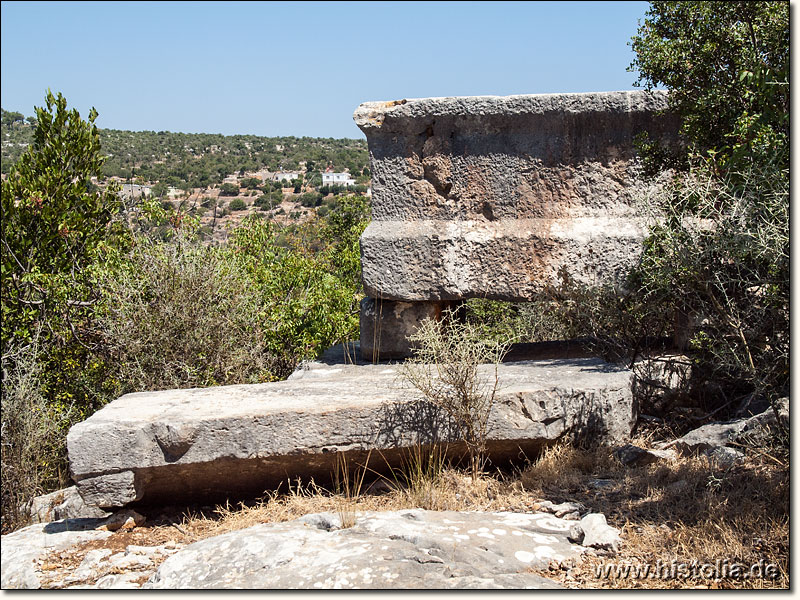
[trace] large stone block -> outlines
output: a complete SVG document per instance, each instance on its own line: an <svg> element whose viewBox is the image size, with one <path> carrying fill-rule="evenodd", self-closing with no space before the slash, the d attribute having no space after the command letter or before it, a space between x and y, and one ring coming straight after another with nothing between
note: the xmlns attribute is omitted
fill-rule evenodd
<svg viewBox="0 0 800 600"><path fill-rule="evenodd" d="M409 302L451 300L480 297L511 301L531 300L543 287L558 283L561 269L576 280L588 283L619 282L638 257L644 232L634 201L643 186L635 158L634 136L645 131L665 143L675 142L678 122L672 115L660 113L668 106L665 92L628 92L422 99L364 103L355 111L354 119L367 136L370 151L373 189L372 221L361 238L363 279L367 296Z"/></svg>
<svg viewBox="0 0 800 600"><path fill-rule="evenodd" d="M344 452L351 464L363 463L371 450L371 467L378 469L401 463L404 449L418 444L455 440L454 429L445 416L418 398L414 390L401 385L396 365L332 366L315 364L284 382L129 394L118 399L70 429L67 440L71 473L85 502L109 508L135 502L168 502L257 494L295 477L328 479L336 467L337 452ZM634 422L630 371L620 370L594 358L510 363L499 366L500 390L490 418L489 455L497 461L534 454L541 446L563 437L586 435L616 443L628 437ZM458 443L449 445L455 453L461 450Z"/></svg>

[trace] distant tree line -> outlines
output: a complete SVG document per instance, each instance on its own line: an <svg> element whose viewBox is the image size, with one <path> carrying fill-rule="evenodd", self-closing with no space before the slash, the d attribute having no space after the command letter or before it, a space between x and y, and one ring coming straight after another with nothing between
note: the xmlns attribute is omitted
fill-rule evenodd
<svg viewBox="0 0 800 600"><path fill-rule="evenodd" d="M302 162L307 172L330 167L336 171L347 171L363 183L369 176L366 140L300 137L266 137L249 135L193 134L145 131L137 132L97 128L106 158L103 175L153 182L158 181L181 189L202 188L221 183L230 174L266 169L270 171L303 171ZM2 110L2 172L7 174L33 139L34 117L25 118L21 113Z"/></svg>

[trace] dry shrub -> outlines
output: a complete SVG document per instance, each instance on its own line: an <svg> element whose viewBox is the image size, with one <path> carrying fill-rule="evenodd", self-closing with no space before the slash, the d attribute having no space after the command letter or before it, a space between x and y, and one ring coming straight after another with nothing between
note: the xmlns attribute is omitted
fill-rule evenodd
<svg viewBox="0 0 800 600"><path fill-rule="evenodd" d="M472 478L477 479L485 463L486 440L489 429L488 421L498 387L498 366L509 349L510 341L485 340L481 328L470 322L461 322L453 311L445 310L441 322L426 318L409 339L415 346L415 354L403 364L400 372L403 379L421 393L424 399L443 411L452 420L468 450ZM482 365L491 365L488 373L478 368Z"/></svg>
<svg viewBox="0 0 800 600"><path fill-rule="evenodd" d="M265 351L264 333L258 326L261 303L257 289L247 275L245 267L232 252L224 249L195 245L179 240L174 243L143 243L135 249L125 267L117 270L107 284L109 307L101 322L112 364L116 365L118 378L124 391L136 391L256 382L272 379L276 366L273 357Z"/></svg>
<svg viewBox="0 0 800 600"><path fill-rule="evenodd" d="M608 478L616 469L609 449L601 448L593 452L586 452L568 444L557 444L545 448L540 455L526 468L519 473L519 481L525 490L534 494L541 498L546 498L555 501L561 499L568 500L574 492L585 491L585 485L588 478Z"/></svg>
<svg viewBox="0 0 800 600"><path fill-rule="evenodd" d="M41 365L37 360L38 346L35 342L24 348L6 348L2 362L2 532L6 533L25 524L30 517L22 507L35 496L64 485L67 478L66 469L66 453L64 432L69 425L70 407L51 406L42 394L41 385Z"/></svg>

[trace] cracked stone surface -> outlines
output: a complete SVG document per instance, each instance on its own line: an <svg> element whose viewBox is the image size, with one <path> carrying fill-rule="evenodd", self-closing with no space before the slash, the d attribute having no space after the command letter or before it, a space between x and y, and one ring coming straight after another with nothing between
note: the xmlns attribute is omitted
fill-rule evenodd
<svg viewBox="0 0 800 600"><path fill-rule="evenodd" d="M37 567L37 562L48 553L66 549L81 542L104 539L110 536L112 532L96 530L102 519L69 519L58 522L35 524L17 531L11 534L2 536L0 578L3 589L37 589L41 587L43 574Z"/></svg>
<svg viewBox="0 0 800 600"><path fill-rule="evenodd" d="M588 283L621 283L627 271L639 258L645 228L636 206L637 197L650 187L640 178L633 138L642 131L669 145L677 140L678 120L666 112L666 92L626 91L595 93L412 99L389 102L366 102L355 109L354 120L368 138L372 178L372 220L360 239L363 280L368 297L405 302L434 302L478 297L508 301L530 301L546 286L559 283L561 269L577 281Z"/></svg>
<svg viewBox="0 0 800 600"><path fill-rule="evenodd" d="M105 507L123 506L133 501L152 502L258 494L291 477L313 477L318 481L330 477L336 466L337 452L344 452L350 464L364 464L371 449L370 465L377 469L401 462L404 448L446 440L452 452L461 452L451 421L399 381L397 365L334 366L315 363L282 382L129 394L115 401L72 428L67 439L71 473L85 502ZM629 436L635 419L629 373L595 358L507 362L499 367L500 388L490 418L488 454L497 461L533 455L543 445L564 437L585 435L608 441L621 441ZM494 370L486 364L482 372L488 378Z"/></svg>
<svg viewBox="0 0 800 600"><path fill-rule="evenodd" d="M415 509L378 513L357 513L353 527L341 528L339 516L329 513L309 515L287 523L260 525L198 542L169 557L143 587L160 589L203 588L278 588L301 589L390 588L397 589L496 588L558 588L555 583L529 571L556 563L578 560L584 549L566 540L572 522L546 514L459 512L436 512Z"/></svg>

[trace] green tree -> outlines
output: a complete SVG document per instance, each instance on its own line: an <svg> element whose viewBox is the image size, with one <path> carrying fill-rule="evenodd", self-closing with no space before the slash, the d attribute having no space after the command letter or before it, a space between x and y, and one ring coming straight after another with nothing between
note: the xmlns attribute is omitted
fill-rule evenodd
<svg viewBox="0 0 800 600"><path fill-rule="evenodd" d="M97 128L94 123L98 113L92 108L87 121L82 120L77 110L67 110L67 100L59 93L56 97L48 90L45 108L36 108L37 122L33 144L23 155L2 185L2 333L4 344L11 340L30 339L37 329L44 329L51 341L64 344L71 340L84 344L85 329L79 325L97 298L97 290L92 279L92 271L97 259L114 235L121 233L120 224L113 225L122 205L113 186L101 191L92 186L91 177L100 177L103 160Z"/></svg>
<svg viewBox="0 0 800 600"><path fill-rule="evenodd" d="M152 196L156 198L160 198L164 197L167 193L169 187L166 183L158 182L152 187L151 192Z"/></svg>
<svg viewBox="0 0 800 600"><path fill-rule="evenodd" d="M13 111L7 111L0 109L2 112L2 125L10 126L18 122L24 122L24 115L21 113Z"/></svg>
<svg viewBox="0 0 800 600"><path fill-rule="evenodd" d="M93 108L85 122L76 109L68 110L66 98L47 91L45 108L36 108L36 125L33 142L10 171L0 191L0 296L2 308L2 341L3 521L14 514L21 500L66 483L65 433L70 424L83 418L107 399L114 382L108 380L105 364L94 354L98 344L96 316L103 297L97 274L105 268L106 258L128 238L120 217L121 202L113 185L101 192L90 180L101 175L103 161Z"/></svg>
<svg viewBox="0 0 800 600"><path fill-rule="evenodd" d="M685 153L672 157L671 164L687 166L692 156L709 159L717 172L746 168L746 164L778 159L780 167L788 166L789 104L789 3L757 1L740 2L680 1L653 2L631 43L636 56L628 70L638 71L640 85L667 87L670 91L670 106L682 119L681 133L686 143Z"/></svg>
<svg viewBox="0 0 800 600"><path fill-rule="evenodd" d="M239 188L237 185L230 183L223 183L220 188L220 196L237 196L239 193Z"/></svg>
<svg viewBox="0 0 800 600"><path fill-rule="evenodd" d="M229 209L232 211L238 211L246 209L246 203L240 198L235 198L229 202Z"/></svg>

